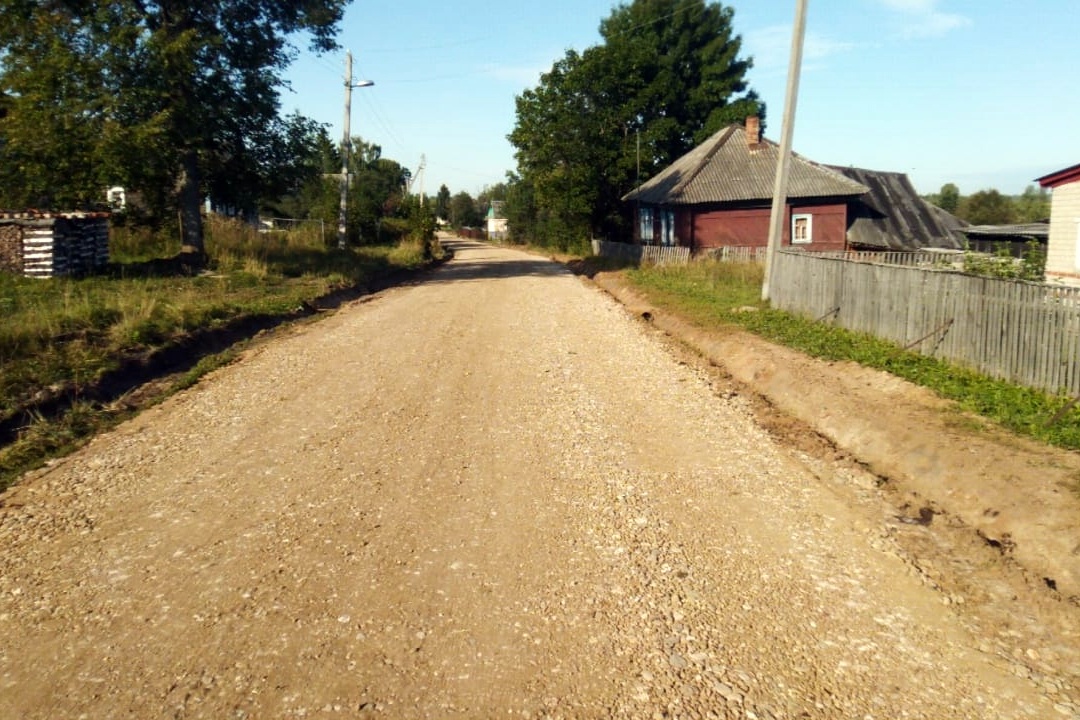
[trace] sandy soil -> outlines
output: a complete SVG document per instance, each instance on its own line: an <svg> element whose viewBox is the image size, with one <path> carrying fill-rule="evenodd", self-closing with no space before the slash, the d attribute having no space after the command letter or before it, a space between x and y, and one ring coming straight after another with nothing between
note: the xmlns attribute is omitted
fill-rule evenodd
<svg viewBox="0 0 1080 720"><path fill-rule="evenodd" d="M990 546L960 514L935 505L928 525L904 479L869 469L808 425L760 399L730 370L711 368L650 324L555 264L512 251L457 241L455 260L422 282L383 293L255 348L235 364L24 481L0 499L0 717L402 717L964 718L1080 716L1077 608L1016 560Z"/></svg>

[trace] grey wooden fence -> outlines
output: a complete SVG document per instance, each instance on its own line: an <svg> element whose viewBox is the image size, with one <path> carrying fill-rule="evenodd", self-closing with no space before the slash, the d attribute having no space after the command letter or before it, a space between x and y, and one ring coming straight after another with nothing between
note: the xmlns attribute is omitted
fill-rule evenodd
<svg viewBox="0 0 1080 720"><path fill-rule="evenodd" d="M869 263L938 269L951 269L962 270L964 262L964 253L959 251L833 251L834 252L813 253L820 257L846 259L854 262Z"/></svg>
<svg viewBox="0 0 1080 720"><path fill-rule="evenodd" d="M593 254L608 257L615 257L634 262L650 262L658 264L688 264L690 257L690 249L686 247L669 246L635 245L626 243L610 242L597 239L592 239Z"/></svg>
<svg viewBox="0 0 1080 720"><path fill-rule="evenodd" d="M777 254L771 286L774 306L887 339L917 351L958 362L995 377L1050 392L1074 395L1080 392L1080 289L971 276L955 272L862 262L835 256L784 251Z"/></svg>
<svg viewBox="0 0 1080 720"><path fill-rule="evenodd" d="M733 246L727 247L712 248L702 252L702 256L711 259L731 263L764 263L767 247Z"/></svg>

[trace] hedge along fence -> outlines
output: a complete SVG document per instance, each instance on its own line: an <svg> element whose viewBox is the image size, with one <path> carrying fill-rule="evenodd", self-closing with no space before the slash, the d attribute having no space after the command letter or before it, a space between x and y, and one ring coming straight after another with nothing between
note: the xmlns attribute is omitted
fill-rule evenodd
<svg viewBox="0 0 1080 720"><path fill-rule="evenodd" d="M0 271L40 278L93 273L107 265L109 259L108 238L108 213L31 214L0 215Z"/></svg>
<svg viewBox="0 0 1080 720"><path fill-rule="evenodd" d="M952 360L994 377L1037 389L1076 396L1080 391L1080 288L972 276L956 272L862 262L795 251L778 252L770 285L774 306L883 338L922 353Z"/></svg>

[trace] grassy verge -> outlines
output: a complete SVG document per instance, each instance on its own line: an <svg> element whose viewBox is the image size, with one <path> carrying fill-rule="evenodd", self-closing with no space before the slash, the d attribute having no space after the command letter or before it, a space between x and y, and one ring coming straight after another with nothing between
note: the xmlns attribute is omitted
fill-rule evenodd
<svg viewBox="0 0 1080 720"><path fill-rule="evenodd" d="M993 379L971 370L902 349L886 341L768 308L760 302L761 266L698 261L686 267L644 267L627 270L625 275L658 306L670 309L707 328L740 327L772 341L823 359L852 361L887 372L933 390L942 397L956 401L961 408L979 414L1015 432L1065 448L1080 449L1080 408L1066 408L1067 399Z"/></svg>
<svg viewBox="0 0 1080 720"><path fill-rule="evenodd" d="M193 338L212 330L242 325L245 320L283 318L337 290L370 286L391 275L426 265L424 244L406 241L394 247L376 246L341 251L326 247L316 233L260 233L237 223L213 220L207 226L207 250L211 260L209 271L191 278L176 274L167 262L152 259L174 254L179 248L174 240L122 228L113 233L111 250L114 263L106 276L37 280L0 273L0 423L19 427L15 438L0 439L0 490L24 471L66 451L99 430L128 416L132 408L83 399L108 375L122 373L133 359L152 356L164 349L189 346ZM193 361L160 394L192 384L200 375L230 360L229 350Z"/></svg>

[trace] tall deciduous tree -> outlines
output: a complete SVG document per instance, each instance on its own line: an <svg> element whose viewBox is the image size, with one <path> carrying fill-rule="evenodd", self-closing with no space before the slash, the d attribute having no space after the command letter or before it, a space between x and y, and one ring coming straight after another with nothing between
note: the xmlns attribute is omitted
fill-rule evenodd
<svg viewBox="0 0 1080 720"><path fill-rule="evenodd" d="M995 189L988 189L979 191L963 199L958 208L958 216L973 225L999 225L1010 224L1016 221L1016 213L1012 200Z"/></svg>
<svg viewBox="0 0 1080 720"><path fill-rule="evenodd" d="M449 188L443 183L440 187L435 199L435 213L436 217L445 220L449 217L450 203L452 197Z"/></svg>
<svg viewBox="0 0 1080 720"><path fill-rule="evenodd" d="M1049 194L1045 188L1037 188L1032 185L1028 185L1021 196L1015 199L1016 220L1021 223L1032 223L1049 219L1050 215L1050 199Z"/></svg>
<svg viewBox="0 0 1080 720"><path fill-rule="evenodd" d="M513 182L528 185L513 194L512 226L520 234L522 208L533 208L524 219L534 239L558 242L568 234L617 232L622 214L619 199L640 179L648 178L726 124L754 114L764 116L764 106L744 80L752 61L741 57L741 39L733 30L733 10L718 3L701 0L635 0L615 8L599 27L603 42L580 53L570 50L541 79L540 84L517 98L517 122L509 138L516 149L518 168Z"/></svg>
<svg viewBox="0 0 1080 720"><path fill-rule="evenodd" d="M467 191L461 191L453 196L450 201L450 222L455 228L479 226L483 220L478 210L474 199Z"/></svg>
<svg viewBox="0 0 1080 720"><path fill-rule="evenodd" d="M953 183L946 183L941 188L937 198L937 205L948 212L953 213L957 211L961 198L958 186Z"/></svg>
<svg viewBox="0 0 1080 720"><path fill-rule="evenodd" d="M3 179L18 181L19 194L29 201L39 194L54 202L95 198L107 184L123 181L179 211L186 252L203 253L200 205L209 186L247 191L265 180L265 170L286 147L298 126L278 118L281 72L296 54L293 38L306 33L314 51L331 50L347 0L140 0L44 2L0 0L4 21L0 26L0 91L9 96L8 116L2 120L3 162L18 170Z"/></svg>

